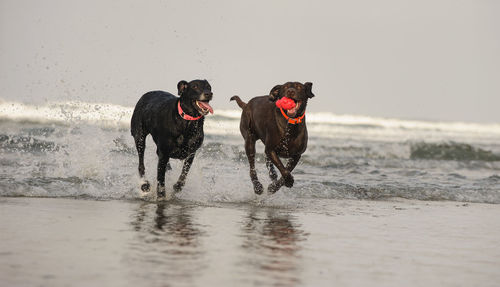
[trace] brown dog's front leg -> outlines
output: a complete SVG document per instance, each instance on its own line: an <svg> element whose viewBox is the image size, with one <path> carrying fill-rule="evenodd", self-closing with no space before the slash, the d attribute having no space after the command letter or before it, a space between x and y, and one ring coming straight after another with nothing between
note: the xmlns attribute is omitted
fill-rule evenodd
<svg viewBox="0 0 500 287"><path fill-rule="evenodd" d="M267 190L271 193L275 193L278 190L284 185L287 187L292 187L294 182L293 176L291 174L292 170L294 169L298 162L300 158L300 155L296 155L298 156L293 156L288 162L287 164L286 171L289 177L287 180L287 178L282 172L282 177L277 181L272 182L269 186ZM280 171L281 173L281 168Z"/></svg>
<svg viewBox="0 0 500 287"><path fill-rule="evenodd" d="M277 179L277 174L274 168L274 166L269 158L266 155L266 165L268 169L269 173L269 177L270 177L272 181L276 181Z"/></svg>
<svg viewBox="0 0 500 287"><path fill-rule="evenodd" d="M195 154L193 153L186 158L183 165L182 171L177 182L173 185L174 192L180 192L184 186L186 177L189 171L191 166L194 159Z"/></svg>
<svg viewBox="0 0 500 287"><path fill-rule="evenodd" d="M266 150L266 154L273 164L277 167L280 172L282 176L278 181L274 181L269 185L268 190L271 193L275 193L280 187L284 185L287 187L292 187L294 182L293 176L291 175L290 171L286 168L285 167L274 150Z"/></svg>
<svg viewBox="0 0 500 287"><path fill-rule="evenodd" d="M297 155L290 158L290 159L287 164L287 167L286 167L289 172L292 172L295 167L300 159L301 157L301 155Z"/></svg>

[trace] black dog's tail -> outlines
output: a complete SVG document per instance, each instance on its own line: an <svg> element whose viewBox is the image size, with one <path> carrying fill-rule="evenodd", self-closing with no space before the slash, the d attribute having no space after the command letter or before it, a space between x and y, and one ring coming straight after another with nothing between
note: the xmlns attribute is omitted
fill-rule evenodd
<svg viewBox="0 0 500 287"><path fill-rule="evenodd" d="M245 108L247 104L240 99L238 95L237 97L236 95L232 97L231 96L230 101L235 100L236 100L237 103L239 107L243 109L244 108Z"/></svg>

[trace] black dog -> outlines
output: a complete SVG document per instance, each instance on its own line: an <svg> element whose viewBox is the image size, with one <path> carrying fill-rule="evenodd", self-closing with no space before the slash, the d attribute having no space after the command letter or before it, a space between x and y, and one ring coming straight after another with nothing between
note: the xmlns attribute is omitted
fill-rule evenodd
<svg viewBox="0 0 500 287"><path fill-rule="evenodd" d="M179 192L185 184L185 179L192 163L197 149L201 146L204 138L204 116L214 111L208 102L212 99L211 85L205 80L194 80L190 82L180 81L177 86L179 98L167 92L159 91L154 91L144 94L135 106L131 121L131 133L134 138L139 157L139 175L143 180L145 172L144 162L145 140L147 135L151 134L153 139L157 146L158 163L157 174L158 187L157 191L158 197L165 197L165 171L170 169L169 158L185 159L180 177L173 187L174 191ZM148 191L150 187L149 182L145 181L140 188L144 191Z"/></svg>
<svg viewBox="0 0 500 287"><path fill-rule="evenodd" d="M294 182L291 172L299 161L301 154L305 152L307 145L308 137L305 119L305 112L308 99L314 97L312 91L312 83L308 82L304 84L296 82L288 82L283 85L278 85L273 88L268 96L255 97L246 104L237 96L233 96L230 100L236 100L239 107L243 109L240 124L240 130L245 142L245 148L250 166L250 175L256 194L261 194L264 186L259 182L255 168L255 142L260 139L265 144L266 164L269 170L269 175L273 182L268 187L269 193L275 193L281 186L292 187ZM284 97L294 100L295 108L286 111L276 106L276 101ZM290 158L285 168L279 157ZM282 176L278 181L274 166L278 168Z"/></svg>

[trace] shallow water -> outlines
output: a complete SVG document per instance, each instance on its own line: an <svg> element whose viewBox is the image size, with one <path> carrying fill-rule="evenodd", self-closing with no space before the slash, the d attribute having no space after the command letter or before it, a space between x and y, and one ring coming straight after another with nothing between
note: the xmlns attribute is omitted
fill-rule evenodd
<svg viewBox="0 0 500 287"><path fill-rule="evenodd" d="M43 198L0 198L0 274L3 286L279 286L430 286L495 286L500 279L500 226L497 221L500 211L496 205L391 200L376 201L318 199L307 200L309 206L317 206L314 212L301 208L271 208L248 204L221 204L209 206L183 201L152 203L137 201L104 201Z"/></svg>

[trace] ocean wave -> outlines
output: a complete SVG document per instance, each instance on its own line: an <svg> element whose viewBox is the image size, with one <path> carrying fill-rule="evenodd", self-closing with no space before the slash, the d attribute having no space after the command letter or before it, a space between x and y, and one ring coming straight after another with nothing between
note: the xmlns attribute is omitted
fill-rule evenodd
<svg viewBox="0 0 500 287"><path fill-rule="evenodd" d="M455 122L440 122L418 121L363 116L339 115L331 113L320 112L318 113L307 113L308 128L312 136L335 138L333 137L385 140L415 139L421 137L436 141L454 138L480 139L484 138L490 141L500 139L500 124L486 124ZM68 125L85 123L105 127L128 129L133 108L114 104L102 103L89 103L76 101L60 102L52 102L37 106L16 102L10 102L0 101L0 120L33 123L48 123ZM241 115L241 110L220 110L216 109L215 114L207 117L205 124L206 133L220 135L239 135L239 119Z"/></svg>
<svg viewBox="0 0 500 287"><path fill-rule="evenodd" d="M419 130L442 131L469 132L474 133L491 133L500 134L500 124L482 124L476 123L454 122L432 121L427 121L407 120L388 118L375 117L352 115L339 115L331 113L320 112L318 113L307 113L307 119L309 123L323 123L348 126L392 129Z"/></svg>
<svg viewBox="0 0 500 287"><path fill-rule="evenodd" d="M500 155L465 143L457 143L453 142L445 143L432 143L420 142L411 145L410 158L413 159L448 160L463 161L469 161L473 160L480 161L500 161Z"/></svg>
<svg viewBox="0 0 500 287"><path fill-rule="evenodd" d="M332 181L327 181L320 184L313 184L305 186L299 191L300 196L307 198L309 197L316 198L351 199L374 200L385 200L393 198L399 198L428 201L449 201L468 202L500 204L500 192L492 188L484 187L453 188L447 187L446 188L431 184L425 184L421 186L412 186L397 184L380 184L376 185L356 184L348 184Z"/></svg>
<svg viewBox="0 0 500 287"><path fill-rule="evenodd" d="M103 126L122 126L129 124L133 109L118 105L102 103L88 103L76 101L70 101L68 102L55 102L37 106L14 102L0 102L0 119L20 122L37 123L54 123L66 125L83 122Z"/></svg>

